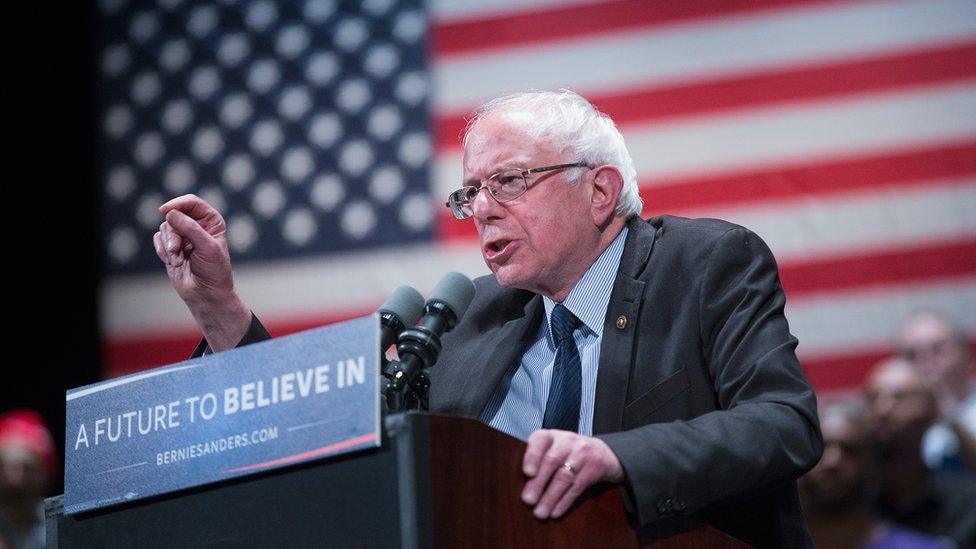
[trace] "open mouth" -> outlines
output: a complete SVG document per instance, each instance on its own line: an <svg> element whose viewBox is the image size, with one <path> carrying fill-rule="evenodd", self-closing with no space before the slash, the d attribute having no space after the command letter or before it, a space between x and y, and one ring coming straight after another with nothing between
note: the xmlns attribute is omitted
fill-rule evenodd
<svg viewBox="0 0 976 549"><path fill-rule="evenodd" d="M503 239L499 239L487 243L484 247L483 251L487 260L494 262L505 261L510 255L514 248L514 241Z"/></svg>

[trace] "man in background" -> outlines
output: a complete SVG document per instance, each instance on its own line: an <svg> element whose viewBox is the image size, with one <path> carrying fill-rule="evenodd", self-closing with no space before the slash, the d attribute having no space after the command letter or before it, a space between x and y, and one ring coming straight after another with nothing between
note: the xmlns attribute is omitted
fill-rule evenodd
<svg viewBox="0 0 976 549"><path fill-rule="evenodd" d="M865 385L865 400L871 424L871 437L876 446L880 472L880 492L877 501L877 510L882 518L926 533L950 537L962 547L976 547L976 479L967 473L932 471L926 466L921 453L922 437L939 416L936 397L918 369L901 357L881 362L869 375Z"/></svg>
<svg viewBox="0 0 976 549"><path fill-rule="evenodd" d="M873 508L874 499L878 493L879 473L869 434L869 426L860 403L850 402L823 407L820 411L821 428L824 439L824 452L819 464L797 482L804 512L815 546L836 549L881 549L885 548L928 549L952 547L953 543L947 539L934 537L880 520Z"/></svg>
<svg viewBox="0 0 976 549"><path fill-rule="evenodd" d="M927 431L922 443L923 456L931 469L966 470L976 474L976 381L973 377L974 363L966 334L951 319L936 311L920 311L908 317L904 323L899 337L899 349L902 356L915 365L932 387L939 402L941 414L940 421Z"/></svg>

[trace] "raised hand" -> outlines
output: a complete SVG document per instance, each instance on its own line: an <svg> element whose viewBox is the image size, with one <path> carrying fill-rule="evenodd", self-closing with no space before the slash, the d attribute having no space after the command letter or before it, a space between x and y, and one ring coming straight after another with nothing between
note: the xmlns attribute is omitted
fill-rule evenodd
<svg viewBox="0 0 976 549"><path fill-rule="evenodd" d="M168 277L179 295L184 301L203 331L212 350L219 351L236 346L249 326L251 316L250 311L235 291L226 235L226 224L220 213L209 204L195 195L190 194L178 197L162 205L159 210L166 218L153 238L156 252L165 265Z"/></svg>

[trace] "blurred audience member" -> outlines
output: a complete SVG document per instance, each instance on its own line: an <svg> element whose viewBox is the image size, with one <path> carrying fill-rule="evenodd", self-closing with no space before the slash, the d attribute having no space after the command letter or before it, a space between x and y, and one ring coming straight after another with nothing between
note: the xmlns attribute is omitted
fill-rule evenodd
<svg viewBox="0 0 976 549"><path fill-rule="evenodd" d="M894 358L881 363L870 373L866 382L865 395L880 472L879 496L876 507L882 518L930 534L947 536L966 549L976 547L976 477L963 472L930 471L921 455L922 436L937 420L939 415L936 397L918 369L902 358Z"/></svg>
<svg viewBox="0 0 976 549"><path fill-rule="evenodd" d="M954 547L953 542L878 520L872 505L878 491L878 468L871 446L868 425L862 410L850 403L821 407L821 426L824 442L824 453L818 464L798 482L799 492L804 512L814 543L817 547L843 549L921 549Z"/></svg>
<svg viewBox="0 0 976 549"><path fill-rule="evenodd" d="M26 409L17 409L0 415L0 545L12 549L45 547L43 499L50 482L55 477L58 467L55 446L43 420L36 412Z"/></svg>
<svg viewBox="0 0 976 549"><path fill-rule="evenodd" d="M903 325L899 342L902 355L920 369L926 380L932 385L940 404L942 419L925 434L922 445L923 455L930 468L952 470L967 469L971 472L976 472L976 382L973 377L974 363L966 334L947 317L933 311L923 311L910 316Z"/></svg>

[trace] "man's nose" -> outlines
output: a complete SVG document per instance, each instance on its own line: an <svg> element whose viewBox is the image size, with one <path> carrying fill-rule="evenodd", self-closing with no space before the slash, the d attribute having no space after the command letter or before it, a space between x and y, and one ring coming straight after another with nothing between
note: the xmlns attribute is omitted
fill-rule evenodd
<svg viewBox="0 0 976 549"><path fill-rule="evenodd" d="M501 216L504 210L498 202L490 194L490 190L485 186L480 189L471 202L471 206L473 217L482 222Z"/></svg>

